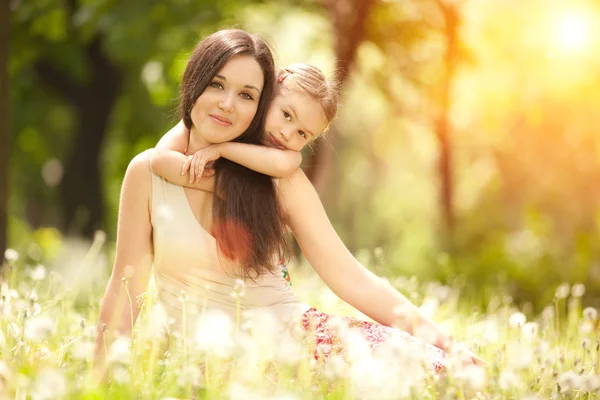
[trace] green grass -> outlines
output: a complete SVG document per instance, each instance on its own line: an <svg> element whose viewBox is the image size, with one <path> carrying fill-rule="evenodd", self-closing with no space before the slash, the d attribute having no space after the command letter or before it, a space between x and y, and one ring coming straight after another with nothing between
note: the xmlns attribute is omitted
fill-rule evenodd
<svg viewBox="0 0 600 400"><path fill-rule="evenodd" d="M146 297L141 315L131 340L120 339L107 349L106 379L100 383L94 379L92 357L96 322L105 282L79 287L57 273L46 273L44 268L23 265L16 259L4 266L0 303L0 398L156 399L177 398L213 399L309 399L400 398L423 399L522 398L536 399L561 398L591 399L600 391L598 325L597 311L581 307L582 286L561 285L553 302L539 316L525 315L512 304L510 298L498 292L484 310L460 300L460 289L433 283L421 284L414 279L397 279L390 282L417 303L450 333L489 363L484 370L466 366L460 349L450 355L444 372L436 374L423 367L419 354L408 354L392 344L373 353L359 339L350 334L345 344L349 350L345 357L337 356L326 362L314 361L309 340L299 340L294 334L278 332L267 318L252 326L232 327L221 319L208 315L198 333L191 337L165 333L165 316L154 308L152 290ZM305 268L292 271L295 290L300 298L328 312L361 316L339 301Z"/></svg>

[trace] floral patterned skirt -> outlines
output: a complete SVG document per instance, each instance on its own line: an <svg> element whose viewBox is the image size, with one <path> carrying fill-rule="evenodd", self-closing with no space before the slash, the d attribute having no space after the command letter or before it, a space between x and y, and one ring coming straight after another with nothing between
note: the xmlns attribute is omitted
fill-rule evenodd
<svg viewBox="0 0 600 400"><path fill-rule="evenodd" d="M374 351L383 344L392 340L405 344L408 351L419 352L418 356L433 368L437 372L444 366L445 352L437 347L425 343L401 330L373 322L365 321L350 317L343 317L331 315L320 311L312 307L302 315L301 322L302 329L314 340L315 350L315 359L326 359L335 354L342 354L344 350L345 337L341 337L351 331L357 332L369 345Z"/></svg>

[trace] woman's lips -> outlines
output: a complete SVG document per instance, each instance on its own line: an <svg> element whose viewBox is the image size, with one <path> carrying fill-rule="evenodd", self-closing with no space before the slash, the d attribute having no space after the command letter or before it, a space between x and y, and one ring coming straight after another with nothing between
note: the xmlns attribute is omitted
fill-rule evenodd
<svg viewBox="0 0 600 400"><path fill-rule="evenodd" d="M229 119L215 115L209 115L209 116L213 121L219 125L226 127L227 127L233 124L232 123Z"/></svg>
<svg viewBox="0 0 600 400"><path fill-rule="evenodd" d="M269 135L269 141L275 146L273 147L277 147L281 149L286 149L286 148L281 142L276 139L271 135Z"/></svg>

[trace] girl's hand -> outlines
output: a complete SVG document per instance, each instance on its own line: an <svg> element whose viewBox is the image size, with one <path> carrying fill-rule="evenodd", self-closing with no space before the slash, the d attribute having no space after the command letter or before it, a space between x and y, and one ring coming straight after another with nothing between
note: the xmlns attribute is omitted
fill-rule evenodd
<svg viewBox="0 0 600 400"><path fill-rule="evenodd" d="M198 183L203 175L208 176L214 175L214 171L210 168L213 162L221 157L221 155L218 144L214 144L198 151L192 156L188 156L182 168L181 175L185 175L189 170L190 179L190 183L194 182ZM205 173L205 168L211 169Z"/></svg>

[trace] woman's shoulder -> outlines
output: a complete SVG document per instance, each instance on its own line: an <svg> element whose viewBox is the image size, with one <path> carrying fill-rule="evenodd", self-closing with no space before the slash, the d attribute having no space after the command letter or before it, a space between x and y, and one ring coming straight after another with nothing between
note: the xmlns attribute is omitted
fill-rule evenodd
<svg viewBox="0 0 600 400"><path fill-rule="evenodd" d="M155 149L148 149L134 156L127 167L126 176L135 176L136 178L149 177L151 174L151 158Z"/></svg>

